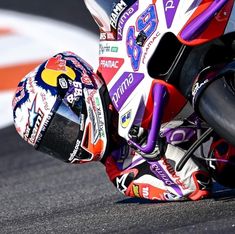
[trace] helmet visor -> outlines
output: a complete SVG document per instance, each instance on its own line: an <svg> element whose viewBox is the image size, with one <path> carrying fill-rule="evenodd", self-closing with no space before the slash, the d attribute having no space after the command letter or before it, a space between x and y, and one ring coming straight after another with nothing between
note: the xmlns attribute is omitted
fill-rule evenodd
<svg viewBox="0 0 235 234"><path fill-rule="evenodd" d="M90 157L89 153L84 150L80 147L80 143L82 138L83 133L84 123L86 117L84 113L80 113L80 115L75 114L71 108L62 100L56 106L52 112L52 117L49 121L51 122L45 124L45 131L42 135L42 138L37 146L37 150L41 151L61 160L68 162L70 162L79 154L81 157L88 158Z"/></svg>

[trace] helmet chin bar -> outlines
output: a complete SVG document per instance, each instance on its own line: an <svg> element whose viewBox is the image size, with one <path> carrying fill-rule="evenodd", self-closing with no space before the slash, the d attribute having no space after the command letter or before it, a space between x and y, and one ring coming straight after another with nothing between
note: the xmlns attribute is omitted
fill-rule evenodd
<svg viewBox="0 0 235 234"><path fill-rule="evenodd" d="M147 144L142 144L134 140L133 135L129 134L130 138L128 142L131 145L136 148L141 152L139 153L143 153L142 156L148 159L152 159L156 158L157 155L158 157L159 149L159 148L157 144L158 136L160 130L161 122L163 114L163 109L167 96L167 91L165 86L158 83L154 85L153 90L153 100L154 98L153 112L150 131L149 129L147 138L146 143Z"/></svg>

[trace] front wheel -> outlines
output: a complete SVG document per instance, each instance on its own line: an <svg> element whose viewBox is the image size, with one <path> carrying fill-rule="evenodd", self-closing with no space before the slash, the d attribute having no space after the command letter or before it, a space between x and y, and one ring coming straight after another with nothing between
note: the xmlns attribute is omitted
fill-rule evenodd
<svg viewBox="0 0 235 234"><path fill-rule="evenodd" d="M214 128L215 132L235 146L235 78L234 74L231 74L230 77L225 77L218 79L214 81L205 89L203 93L200 97L198 101L198 110L200 114L203 118L210 126Z"/></svg>
<svg viewBox="0 0 235 234"><path fill-rule="evenodd" d="M184 64L179 79L178 88L188 100L192 101L192 92L196 77L206 68L218 68L214 75L215 75L215 79L209 83L198 98L195 111L215 130L215 132L235 146L235 72L235 34L231 33L220 38L192 49L192 50ZM202 81L206 81L206 77L202 77Z"/></svg>

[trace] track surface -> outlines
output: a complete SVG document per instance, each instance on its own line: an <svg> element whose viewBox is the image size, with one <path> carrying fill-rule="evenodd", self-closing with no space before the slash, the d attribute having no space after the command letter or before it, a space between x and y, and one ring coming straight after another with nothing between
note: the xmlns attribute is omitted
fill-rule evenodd
<svg viewBox="0 0 235 234"><path fill-rule="evenodd" d="M156 203L136 199L126 198L115 189L106 176L103 166L98 163L93 163L79 166L65 164L35 151L29 146L24 143L16 133L14 127L10 126L0 131L0 233L128 233L231 233L235 233L235 191L225 191L215 194L214 198L195 202L188 202ZM88 28L92 31L96 30L85 10L81 0L59 1L52 0L33 1L26 0L16 1L1 1L0 8L12 9L56 18Z"/></svg>

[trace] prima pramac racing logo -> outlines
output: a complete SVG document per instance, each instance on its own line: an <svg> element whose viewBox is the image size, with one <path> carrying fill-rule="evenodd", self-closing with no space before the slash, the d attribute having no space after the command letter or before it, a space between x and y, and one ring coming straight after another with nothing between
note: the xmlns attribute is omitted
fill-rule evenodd
<svg viewBox="0 0 235 234"><path fill-rule="evenodd" d="M25 132L23 136L24 140L25 140L29 143L34 145L37 138L38 133L43 120L44 114L40 108L39 107L37 111L36 108L36 96L35 98L30 109L28 109L28 114L29 112L28 119L28 123L26 124L26 128Z"/></svg>

